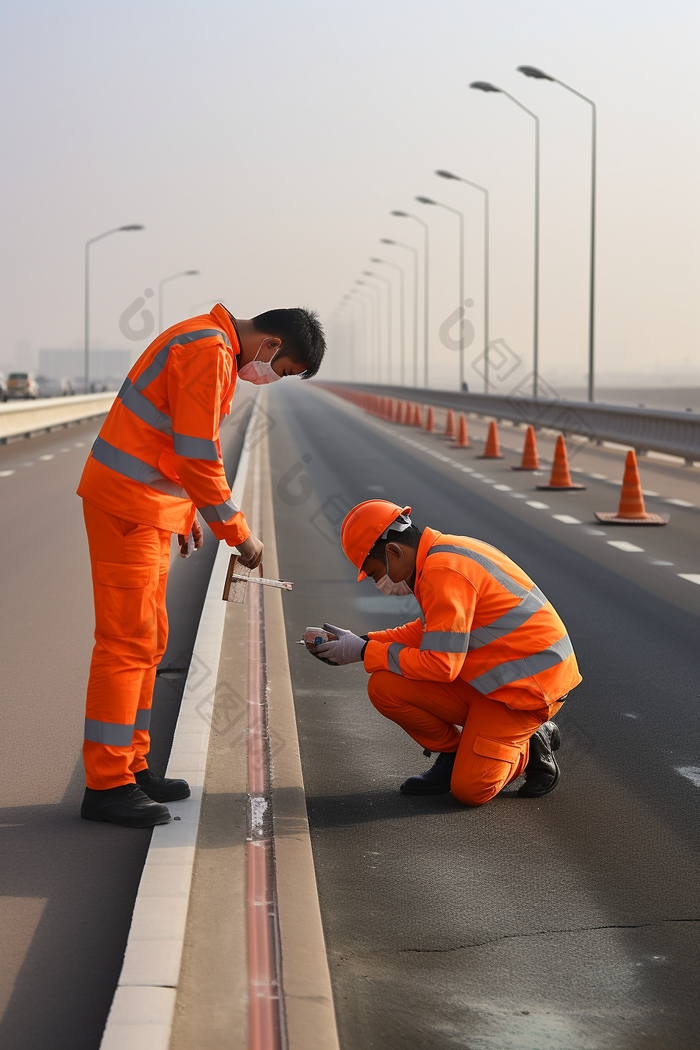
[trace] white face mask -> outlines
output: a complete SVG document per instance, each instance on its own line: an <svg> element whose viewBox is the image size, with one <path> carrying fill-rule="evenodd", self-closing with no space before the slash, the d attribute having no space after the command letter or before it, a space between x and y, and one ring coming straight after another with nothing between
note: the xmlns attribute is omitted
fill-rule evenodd
<svg viewBox="0 0 700 1050"><path fill-rule="evenodd" d="M280 349L275 353L270 361L264 362L257 361L257 357L261 350L266 340L263 340L254 359L242 366L237 375L241 380L249 382L255 385L264 385L272 383L283 378L275 372L272 366L273 362L280 352Z"/></svg>
<svg viewBox="0 0 700 1050"><path fill-rule="evenodd" d="M378 581L375 581L375 585L381 593L390 596L405 596L413 593L407 582L403 581L393 582L387 574Z"/></svg>

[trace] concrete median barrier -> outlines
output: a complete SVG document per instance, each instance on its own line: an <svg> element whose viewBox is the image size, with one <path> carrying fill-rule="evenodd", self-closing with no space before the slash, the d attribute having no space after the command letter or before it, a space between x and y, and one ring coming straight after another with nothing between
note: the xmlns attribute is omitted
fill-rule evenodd
<svg viewBox="0 0 700 1050"><path fill-rule="evenodd" d="M0 404L0 444L5 444L8 439L26 436L107 414L116 396L115 392L108 392L62 398L48 398L25 401L12 401Z"/></svg>

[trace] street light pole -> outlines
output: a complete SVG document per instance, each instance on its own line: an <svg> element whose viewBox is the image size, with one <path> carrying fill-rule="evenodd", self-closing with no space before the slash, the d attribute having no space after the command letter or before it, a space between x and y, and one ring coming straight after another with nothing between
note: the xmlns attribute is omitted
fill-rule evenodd
<svg viewBox="0 0 700 1050"><path fill-rule="evenodd" d="M372 277L385 283L387 292L387 378L389 385L391 385L392 371L392 353L393 349L392 334L392 290L390 278L367 271L363 271L364 275Z"/></svg>
<svg viewBox="0 0 700 1050"><path fill-rule="evenodd" d="M382 237L381 243L400 247L410 251L413 255L413 276L414 274L413 289L413 382L414 388L418 386L417 372L418 370L418 317L418 249L411 245ZM404 367L404 358L402 349L402 381L404 377L403 369Z"/></svg>
<svg viewBox="0 0 700 1050"><path fill-rule="evenodd" d="M427 223L414 214L396 210L390 213L396 217L408 217L419 223L423 227L424 233L424 356L424 387L428 389L429 377L429 227Z"/></svg>
<svg viewBox="0 0 700 1050"><path fill-rule="evenodd" d="M198 275L201 272L197 270L188 270L175 273L159 281L158 302L159 335L164 330L163 325L163 288L165 284L171 281L184 276Z"/></svg>
<svg viewBox="0 0 700 1050"><path fill-rule="evenodd" d="M405 385L405 309L404 286L404 270L400 265L378 258L371 258L370 261L376 264L386 265L396 270L399 274L399 300L400 326L399 330L400 336L400 364L401 386Z"/></svg>
<svg viewBox="0 0 700 1050"><path fill-rule="evenodd" d="M368 311L368 302L366 298L362 297L359 289L351 289L350 296L361 296L358 298L352 298L352 304L362 307L362 315L360 331L361 331L361 339L358 339L362 353L362 359L367 360L370 341L370 321ZM369 370L366 367L362 373L366 376Z"/></svg>
<svg viewBox="0 0 700 1050"><path fill-rule="evenodd" d="M448 205L424 196L420 196L415 198L420 203L437 206L449 211L458 216L460 236L459 241L459 309L464 309L464 216L462 212ZM465 352L463 319L460 315L460 329L459 386L461 391L464 385L464 360Z"/></svg>
<svg viewBox="0 0 700 1050"><path fill-rule="evenodd" d="M375 323L375 346L376 348L374 366L377 382L379 381L381 356L381 291L377 286L365 281L356 280L356 285L365 286L361 289L364 293L365 290L373 293L373 303Z"/></svg>
<svg viewBox="0 0 700 1050"><path fill-rule="evenodd" d="M539 353L539 252L540 230L540 122L539 117L508 92L487 82L477 81L469 85L472 88L486 92L502 93L522 110L532 117L535 123L535 191L534 214L534 283L533 322L533 398L538 399Z"/></svg>
<svg viewBox="0 0 700 1050"><path fill-rule="evenodd" d="M92 244L117 232L136 231L145 229L142 224L128 224L107 231L88 240L85 244L85 261L84 318L84 374L85 394L89 393L89 384L90 380L89 371L90 337L90 320L89 297L90 290L89 275L89 262L90 258L89 249Z"/></svg>
<svg viewBox="0 0 700 1050"><path fill-rule="evenodd" d="M564 82L532 66L519 66L518 71L529 77L555 82L590 105L591 109L591 184L590 229L589 286L588 390L588 399L591 403L595 400L594 359L595 289L596 220L597 149L597 108L594 101Z"/></svg>
<svg viewBox="0 0 700 1050"><path fill-rule="evenodd" d="M483 255L484 317L484 391L488 394L489 382L488 376L489 356L489 304L490 300L489 281L489 256L490 244L489 221L489 194L488 189L467 179L445 170L437 170L435 174L444 178L462 182L482 192L484 196Z"/></svg>

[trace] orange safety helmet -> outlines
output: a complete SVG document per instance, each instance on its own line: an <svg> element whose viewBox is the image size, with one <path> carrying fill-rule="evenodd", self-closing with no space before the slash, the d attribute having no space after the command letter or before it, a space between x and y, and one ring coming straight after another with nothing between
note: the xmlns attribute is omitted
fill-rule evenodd
<svg viewBox="0 0 700 1050"><path fill-rule="evenodd" d="M358 570L358 582L366 578L366 573L362 571L362 566L370 551L377 541L401 515L410 515L411 507L402 507L387 500L373 499L360 503L347 514L341 526L341 542L345 555ZM410 519L402 528L406 528L411 524Z"/></svg>

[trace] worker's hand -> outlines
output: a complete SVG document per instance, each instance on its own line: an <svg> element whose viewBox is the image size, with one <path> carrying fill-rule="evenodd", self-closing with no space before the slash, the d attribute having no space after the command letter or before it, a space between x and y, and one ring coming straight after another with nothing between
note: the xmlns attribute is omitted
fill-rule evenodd
<svg viewBox="0 0 700 1050"><path fill-rule="evenodd" d="M252 532L245 541L240 542L236 545L240 554L240 561L245 567L253 569L258 567L262 559L264 546L262 542Z"/></svg>
<svg viewBox="0 0 700 1050"><path fill-rule="evenodd" d="M350 631L339 628L328 623L323 623L324 629L336 636L336 640L330 640L319 645L310 650L311 654L326 662L333 665L343 665L361 661L364 648L367 643L363 638Z"/></svg>
<svg viewBox="0 0 700 1050"><path fill-rule="evenodd" d="M191 533L194 544L194 549L199 550L203 543L203 535L201 527L196 517L195 518L192 526ZM188 552L188 547L189 535L185 536L181 534L177 536L180 549L180 556L186 558L191 551Z"/></svg>

